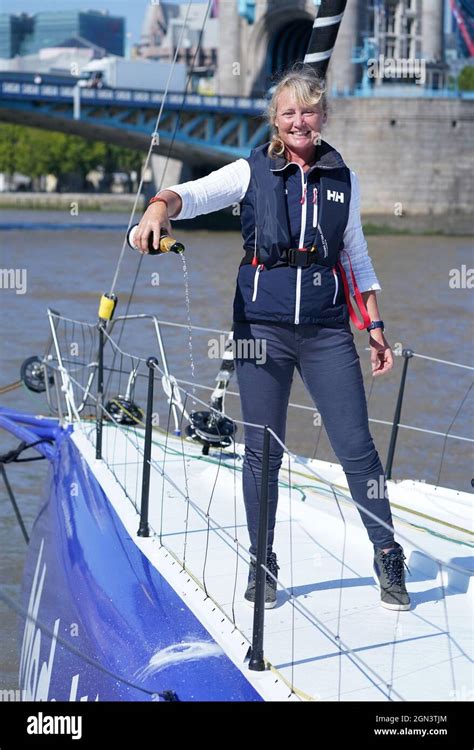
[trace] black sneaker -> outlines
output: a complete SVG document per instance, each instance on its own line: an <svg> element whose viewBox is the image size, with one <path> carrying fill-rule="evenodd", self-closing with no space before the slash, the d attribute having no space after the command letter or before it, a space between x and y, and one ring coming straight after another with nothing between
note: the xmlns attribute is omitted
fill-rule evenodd
<svg viewBox="0 0 474 750"><path fill-rule="evenodd" d="M404 556L403 549L399 544L395 542L395 548L386 553L379 549L375 549L374 562L374 570L380 583L381 601L381 605L386 608L393 610L410 610L410 598L405 585Z"/></svg>
<svg viewBox="0 0 474 750"><path fill-rule="evenodd" d="M265 598L265 608L273 608L276 604L276 591L277 583L275 579L277 578L279 567L277 563L277 558L276 553L272 552L267 555L266 569L276 578L272 578L267 572L266 575ZM244 598L249 604L253 606L255 602L256 578L256 562L251 558L249 569L248 583Z"/></svg>

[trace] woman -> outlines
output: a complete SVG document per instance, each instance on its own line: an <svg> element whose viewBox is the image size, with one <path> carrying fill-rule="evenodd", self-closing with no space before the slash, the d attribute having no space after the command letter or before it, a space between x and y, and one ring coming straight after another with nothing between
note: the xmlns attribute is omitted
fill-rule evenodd
<svg viewBox="0 0 474 750"><path fill-rule="evenodd" d="M245 340L247 352L261 351L264 344L265 357L235 357L244 422L270 426L284 443L288 401L295 365L321 416L332 446L342 466L374 550L374 568L380 583L382 607L398 610L410 609L410 600L405 586L403 550L394 538L383 468L369 431L367 408L360 363L349 322L349 314L358 328L368 327L373 377L383 375L393 367L393 355L385 337L376 296L380 286L374 272L361 227L358 180L337 151L319 137L328 114L324 84L309 65L298 70L285 74L276 87L266 113L273 133L270 142L253 150L249 158L238 160L200 179L167 188L153 198L140 223L134 241L138 249L146 254L150 232L157 248L161 229L171 232L169 219L186 219L240 202L244 255L240 266L234 303L234 341ZM255 564L262 462L263 430L246 426L243 489L250 540L251 559L246 599L255 602ZM284 451L274 438L270 439L268 569L276 579L278 568L273 542L278 493L278 475ZM266 575L266 608L276 604L276 581ZM358 300L365 324L360 323L352 308L349 289ZM365 508L386 525L364 513Z"/></svg>

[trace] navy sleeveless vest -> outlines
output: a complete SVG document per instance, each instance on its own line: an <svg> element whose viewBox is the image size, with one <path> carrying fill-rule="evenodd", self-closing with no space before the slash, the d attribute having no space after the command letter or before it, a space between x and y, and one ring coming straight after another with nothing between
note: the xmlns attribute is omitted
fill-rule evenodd
<svg viewBox="0 0 474 750"><path fill-rule="evenodd" d="M251 175L247 191L240 204L244 257L240 265L234 302L234 321L278 322L327 325L334 327L345 325L349 318L340 271L336 266L343 244L343 236L348 221L351 191L350 171L337 151L324 141L318 147L317 162L307 174L307 196L317 189L317 226L311 243L313 263L305 268L297 268L288 264L287 251L292 247L289 220L289 206L295 211L294 201L300 204L301 194L291 192L286 195L283 172L288 162L282 157L274 159L268 156L268 143L253 150L248 159Z"/></svg>

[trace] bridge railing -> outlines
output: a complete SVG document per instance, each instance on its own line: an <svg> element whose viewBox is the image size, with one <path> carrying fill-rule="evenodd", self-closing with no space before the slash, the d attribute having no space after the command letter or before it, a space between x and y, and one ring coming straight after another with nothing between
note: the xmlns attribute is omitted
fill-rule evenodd
<svg viewBox="0 0 474 750"><path fill-rule="evenodd" d="M11 98L52 100L73 102L78 96L83 104L110 103L155 108L163 102L164 91L139 90L124 88L103 88L97 89L68 84L36 83L12 79L11 73L7 76L0 74L0 96ZM170 109L208 110L246 114L262 114L266 107L267 98L216 95L208 96L194 93L172 92L166 94L166 106ZM354 91L344 90L332 90L331 94L332 98L359 98L363 97L376 98L451 98L474 99L474 92L464 92L442 89L436 90L420 87L407 87L403 90L378 87L368 91L360 89Z"/></svg>
<svg viewBox="0 0 474 750"><path fill-rule="evenodd" d="M74 97L78 95L83 103L104 102L127 104L136 104L140 106L154 106L161 104L165 92L157 91L104 88L98 89L68 85L52 84L38 84L5 78L0 75L0 89L2 96L25 99L32 98L43 98L49 100L73 101ZM169 108L209 109L213 111L219 110L245 113L249 112L260 113L264 111L266 104L266 100L262 98L256 98L229 96L206 96L193 93L169 92L166 96L166 103Z"/></svg>

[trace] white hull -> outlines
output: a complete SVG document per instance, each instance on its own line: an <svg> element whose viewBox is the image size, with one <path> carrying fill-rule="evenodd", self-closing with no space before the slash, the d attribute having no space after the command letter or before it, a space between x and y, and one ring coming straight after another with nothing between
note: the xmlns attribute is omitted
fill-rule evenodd
<svg viewBox="0 0 474 750"><path fill-rule="evenodd" d="M339 466L316 460L290 461L292 485L289 489L286 457L280 476L281 483L275 542L280 568L277 606L265 614L264 652L271 669L261 673L249 671L245 659L252 636L253 611L243 600L248 568L248 538L241 487L242 446L203 457L200 444L161 432L154 432L150 494L150 538L138 537L143 445L143 430L104 425L103 461L95 460L93 424L84 422L75 425L73 439L94 473L130 536L266 700L381 701L391 700L436 701L472 699L473 582L469 573L440 567L432 558L466 569L471 563L472 498L467 494L415 482L388 483L397 537L404 547L410 572L406 582L413 604L410 612L395 612L382 608L372 568L372 547L354 504L340 496L340 511L328 484L314 480L313 472L341 487L341 493L348 497L344 474Z"/></svg>

